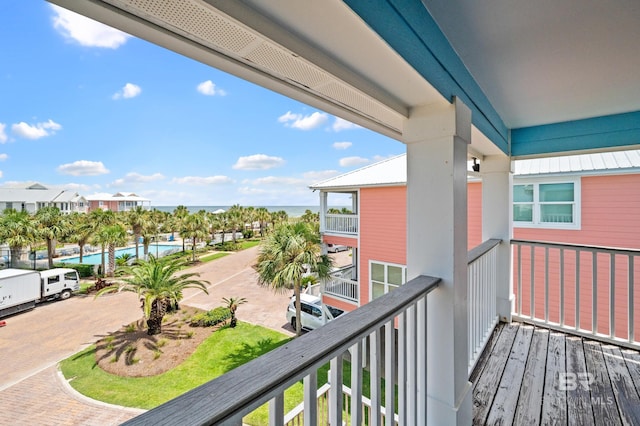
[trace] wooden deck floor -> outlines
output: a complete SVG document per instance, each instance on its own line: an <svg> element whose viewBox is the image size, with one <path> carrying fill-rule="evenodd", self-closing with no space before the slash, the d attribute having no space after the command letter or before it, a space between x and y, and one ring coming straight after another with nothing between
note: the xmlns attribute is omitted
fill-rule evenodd
<svg viewBox="0 0 640 426"><path fill-rule="evenodd" d="M474 425L640 425L640 352L523 324L499 324L469 380L474 384L473 397Z"/></svg>

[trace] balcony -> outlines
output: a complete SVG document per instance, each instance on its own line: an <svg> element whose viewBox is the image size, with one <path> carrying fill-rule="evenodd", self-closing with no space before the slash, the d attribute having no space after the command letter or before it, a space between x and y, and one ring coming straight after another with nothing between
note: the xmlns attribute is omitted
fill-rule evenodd
<svg viewBox="0 0 640 426"><path fill-rule="evenodd" d="M242 425L242 417L267 402L269 406L269 425L323 424L416 425L428 424L431 397L438 389L429 388L427 359L440 348L426 327L431 297L438 297L440 278L420 276L391 292L267 354L126 423L131 425L208 424ZM468 253L467 343L468 379L472 384L473 424L593 424L602 421L607 424L640 424L640 355L636 341L617 339L631 348L623 349L610 343L611 336L591 332L588 339L577 334L585 333L568 324L550 324L560 330L517 322L499 324L495 301L499 240L489 240ZM304 382L304 398L296 408L284 413L285 390L298 381ZM537 259L522 261L524 250L518 247L532 242L513 241L514 252L520 252L515 265L535 264ZM533 297L532 313L546 312L535 303L553 298ZM329 365L328 382L319 383L319 372ZM533 288L549 286L549 282L537 281ZM523 320L522 312L514 312L514 319ZM516 276L524 275L516 266Z"/></svg>
<svg viewBox="0 0 640 426"><path fill-rule="evenodd" d="M325 225L322 232L336 234L354 236L358 235L359 216L356 214L330 214L328 213L324 215L325 221Z"/></svg>

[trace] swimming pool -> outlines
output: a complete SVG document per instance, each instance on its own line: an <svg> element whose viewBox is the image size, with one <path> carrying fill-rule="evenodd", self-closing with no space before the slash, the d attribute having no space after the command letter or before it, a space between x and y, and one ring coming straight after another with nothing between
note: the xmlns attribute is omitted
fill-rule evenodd
<svg viewBox="0 0 640 426"><path fill-rule="evenodd" d="M149 246L149 254L157 257L161 257L169 252L174 252L182 249L181 245L158 244L157 247L154 243ZM100 251L90 254L84 254L82 264L88 264L97 265L101 263L101 252ZM123 249L116 249L115 254L116 258L126 253L135 256L135 246ZM79 263L79 257L74 257L57 260L62 263ZM105 263L108 263L109 259L108 250L105 250ZM143 257L143 246L139 245L139 253L140 257Z"/></svg>

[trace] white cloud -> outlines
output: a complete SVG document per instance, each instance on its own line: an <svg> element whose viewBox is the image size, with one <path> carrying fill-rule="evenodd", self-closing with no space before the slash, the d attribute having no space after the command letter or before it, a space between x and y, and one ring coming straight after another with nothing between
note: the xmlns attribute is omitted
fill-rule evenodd
<svg viewBox="0 0 640 426"><path fill-rule="evenodd" d="M390 155L385 156L379 155L375 155L372 159L373 162L378 162L389 159L393 157L395 157L399 154L392 154Z"/></svg>
<svg viewBox="0 0 640 426"><path fill-rule="evenodd" d="M339 163L341 167L347 167L358 166L369 163L369 160L365 158L356 156L351 156L353 157L345 157L339 160Z"/></svg>
<svg viewBox="0 0 640 426"><path fill-rule="evenodd" d="M336 176L340 173L335 170L325 170L323 171L310 171L303 174L304 179L312 183L317 183Z"/></svg>
<svg viewBox="0 0 640 426"><path fill-rule="evenodd" d="M334 142L332 147L338 150L345 150L351 147L353 143L349 142Z"/></svg>
<svg viewBox="0 0 640 426"><path fill-rule="evenodd" d="M62 174L76 176L95 176L109 173L109 170L104 166L102 162L98 162L85 160L81 160L66 164L61 165L57 168L58 172Z"/></svg>
<svg viewBox="0 0 640 426"><path fill-rule="evenodd" d="M147 183L164 179L165 177L161 173L157 173L150 175L142 175L138 173L133 172L126 174L124 178L117 179L108 186L128 186L143 183Z"/></svg>
<svg viewBox="0 0 640 426"><path fill-rule="evenodd" d="M273 168L282 166L286 163L285 160L280 157L270 156L263 154L256 154L249 156L241 157L237 160L236 164L232 165L233 169L246 170L265 170Z"/></svg>
<svg viewBox="0 0 640 426"><path fill-rule="evenodd" d="M76 42L83 46L116 49L126 42L130 35L83 16L57 6L51 5L56 14L53 18L53 26L65 38Z"/></svg>
<svg viewBox="0 0 640 426"><path fill-rule="evenodd" d="M43 123L38 123L34 125L30 125L24 122L17 123L12 125L12 132L18 136L24 138L34 140L54 134L63 127L59 124L54 122L51 119Z"/></svg>
<svg viewBox="0 0 640 426"><path fill-rule="evenodd" d="M303 185L306 183L302 180L297 178L289 177L284 177L269 176L265 177L258 178L253 180L252 183L256 185Z"/></svg>
<svg viewBox="0 0 640 426"><path fill-rule="evenodd" d="M97 189L95 188L97 187L84 184L72 183L68 183L64 184L55 186L60 188L61 189L67 190L76 191L80 193L86 193L93 189ZM52 186L44 185L50 188L54 187L54 186Z"/></svg>
<svg viewBox="0 0 640 426"><path fill-rule="evenodd" d="M6 128L6 124L2 123L0 123L0 143L5 143L8 141L8 137L5 130Z"/></svg>
<svg viewBox="0 0 640 426"><path fill-rule="evenodd" d="M0 154L0 161L6 161L4 160L8 159L8 155L4 153Z"/></svg>
<svg viewBox="0 0 640 426"><path fill-rule="evenodd" d="M197 176L188 176L177 178L172 179L172 183L201 186L204 185L216 185L233 183L233 180L227 176L218 175L216 176L199 177Z"/></svg>
<svg viewBox="0 0 640 426"><path fill-rule="evenodd" d="M362 127L358 125L345 120L338 117L337 116L333 125L332 124L332 128L335 132L339 132L343 130L344 130L358 129Z"/></svg>
<svg viewBox="0 0 640 426"><path fill-rule="evenodd" d="M128 99L136 97L140 94L142 90L141 87L132 83L126 83L124 87L113 95L112 99L116 100L121 99Z"/></svg>
<svg viewBox="0 0 640 426"><path fill-rule="evenodd" d="M325 123L328 119L328 115L324 113L315 112L310 115L304 116L301 114L295 114L289 111L278 118L278 122L284 123L288 127L295 128L301 130L310 130L318 127Z"/></svg>
<svg viewBox="0 0 640 426"><path fill-rule="evenodd" d="M198 92L204 95L211 96L219 95L220 96L224 96L227 94L224 90L216 88L216 85L210 80L208 80L198 84L197 89Z"/></svg>

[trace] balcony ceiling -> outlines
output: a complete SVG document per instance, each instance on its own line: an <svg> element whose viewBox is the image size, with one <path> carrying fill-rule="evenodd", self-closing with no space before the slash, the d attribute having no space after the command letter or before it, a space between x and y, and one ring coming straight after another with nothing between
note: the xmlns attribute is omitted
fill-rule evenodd
<svg viewBox="0 0 640 426"><path fill-rule="evenodd" d="M49 0L57 4L230 73L402 141L403 124L413 107L460 98L473 110L474 142L482 153L489 154L499 150L517 156L547 155L573 151L618 149L640 144L640 3L636 0L485 0L373 0L325 0L317 2L258 0L184 0L171 2L155 0Z"/></svg>

